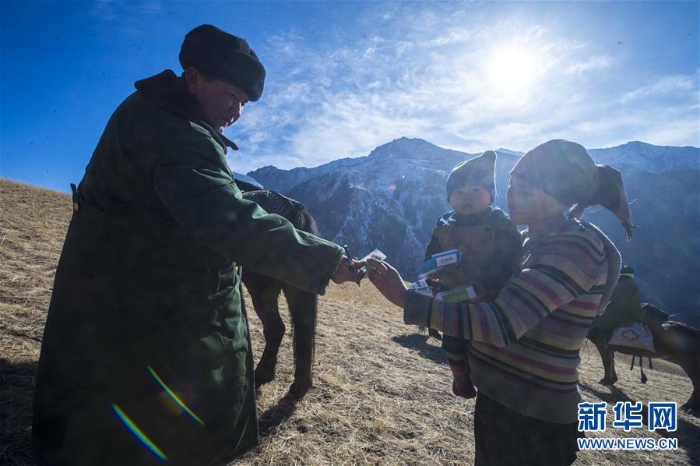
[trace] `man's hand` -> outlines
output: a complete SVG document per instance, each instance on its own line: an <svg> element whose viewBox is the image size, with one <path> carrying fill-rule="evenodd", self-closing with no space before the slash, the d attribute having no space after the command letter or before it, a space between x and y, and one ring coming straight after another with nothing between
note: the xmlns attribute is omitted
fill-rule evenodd
<svg viewBox="0 0 700 466"><path fill-rule="evenodd" d="M371 269L367 275L370 280L382 294L388 300L399 307L404 308L406 303L407 287L398 271L386 262L370 258L366 260L368 265Z"/></svg>
<svg viewBox="0 0 700 466"><path fill-rule="evenodd" d="M364 273L359 270L364 264L355 260L350 260L345 254L341 259L339 264L332 278L333 282L339 284L350 281L357 283L359 287L360 280L364 277Z"/></svg>

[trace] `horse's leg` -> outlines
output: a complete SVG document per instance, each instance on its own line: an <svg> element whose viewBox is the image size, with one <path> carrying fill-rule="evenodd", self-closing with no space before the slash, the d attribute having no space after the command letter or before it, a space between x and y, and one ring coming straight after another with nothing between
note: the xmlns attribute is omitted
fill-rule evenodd
<svg viewBox="0 0 700 466"><path fill-rule="evenodd" d="M616 372L615 363L615 352L609 349L605 349L607 359L608 357L606 376L609 385L613 385L618 381L618 377Z"/></svg>
<svg viewBox="0 0 700 466"><path fill-rule="evenodd" d="M689 359L694 359L694 362L689 362L689 366L695 367L694 371L686 371L691 379L694 389L689 399L685 405L686 412L700 418L700 348L698 350L690 353Z"/></svg>
<svg viewBox="0 0 700 466"><path fill-rule="evenodd" d="M281 281L246 271L245 274L250 274L244 280L252 300L255 311L262 323L265 340L265 346L262 356L255 369L255 385L257 389L262 385L270 382L274 379L279 349L286 329L279 313L278 300L282 285Z"/></svg>
<svg viewBox="0 0 700 466"><path fill-rule="evenodd" d="M607 347L606 339L601 331L592 330L591 331L588 337L591 342L595 345L601 357L601 361L604 369L604 377L599 382L600 384L607 385L612 385L617 382L618 378L615 370L614 357L614 352Z"/></svg>
<svg viewBox="0 0 700 466"><path fill-rule="evenodd" d="M302 398L312 386L312 367L315 344L318 296L314 294L289 286L284 286L284 292L288 305L293 325L295 370L294 381L289 390L289 395L297 399Z"/></svg>
<svg viewBox="0 0 700 466"><path fill-rule="evenodd" d="M687 413L692 415L696 417L700 417L700 383L696 382L697 386L696 385L689 399L682 407Z"/></svg>
<svg viewBox="0 0 700 466"><path fill-rule="evenodd" d="M599 382L600 384L607 385L612 385L618 381L618 379L615 368L614 356L614 352L605 347L596 346L600 354L602 363L604 368L604 377Z"/></svg>
<svg viewBox="0 0 700 466"><path fill-rule="evenodd" d="M681 406L681 410L700 418L700 379L700 337L692 332L681 327L674 327L668 328L662 327L659 329L654 329L658 335L655 335L654 342L657 352L672 357L684 371L690 379L693 385L693 391L688 401Z"/></svg>
<svg viewBox="0 0 700 466"><path fill-rule="evenodd" d="M686 353L679 359L676 354L673 356L689 377L693 385L693 391L688 401L681 406L681 409L688 413L698 417L700 417L700 398L697 393L700 393L700 361L696 355Z"/></svg>

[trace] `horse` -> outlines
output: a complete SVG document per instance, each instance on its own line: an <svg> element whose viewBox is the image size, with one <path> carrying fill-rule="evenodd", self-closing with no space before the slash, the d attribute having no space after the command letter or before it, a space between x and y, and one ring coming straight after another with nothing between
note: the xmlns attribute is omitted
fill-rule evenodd
<svg viewBox="0 0 700 466"><path fill-rule="evenodd" d="M650 359L650 368L652 358L672 358L684 371L690 379L693 385L693 391L688 401L682 405L681 409L689 414L700 417L700 330L679 322L664 320L645 319L652 335L654 348L653 352L632 347L608 345L608 339L604 332L592 328L587 337L596 347L600 354L604 369L604 376L599 383L612 386L618 379L615 369L614 358L615 351L623 354L632 355L634 365L634 358L639 356L641 365L641 358L646 357ZM658 309L651 305L644 303L643 307L646 316ZM646 383L646 377L642 370L642 382Z"/></svg>
<svg viewBox="0 0 700 466"><path fill-rule="evenodd" d="M280 294L284 293L290 314L293 328L293 347L295 366L294 380L287 394L294 399L301 399L312 386L312 367L315 348L315 342L318 299L317 295L294 287L278 279L259 274L244 268L242 274L242 280L251 298L254 309L262 324L265 341L264 351L255 369L255 384L256 390L265 384L274 381L279 349L286 329L279 312L278 301ZM317 235L319 231L315 222L302 203L284 196L276 192L258 189L242 192L243 198L258 203L266 212L280 215L292 223L295 228Z"/></svg>

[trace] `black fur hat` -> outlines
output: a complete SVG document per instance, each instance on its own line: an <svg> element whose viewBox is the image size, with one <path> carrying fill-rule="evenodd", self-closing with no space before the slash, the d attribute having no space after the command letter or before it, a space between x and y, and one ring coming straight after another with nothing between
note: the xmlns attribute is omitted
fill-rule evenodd
<svg viewBox="0 0 700 466"><path fill-rule="evenodd" d="M496 193L495 182L495 164L497 156L496 152L492 151L486 151L482 155L460 163L451 172L447 180L446 186L448 203L452 192L468 184L486 189L491 194L491 205L495 200Z"/></svg>
<svg viewBox="0 0 700 466"><path fill-rule="evenodd" d="M183 68L195 67L203 74L209 77L223 80L237 87L246 93L250 101L257 101L262 95L266 73L265 69L255 53L244 39L230 34L212 25L202 25L195 28L186 35L179 54L179 61Z"/></svg>

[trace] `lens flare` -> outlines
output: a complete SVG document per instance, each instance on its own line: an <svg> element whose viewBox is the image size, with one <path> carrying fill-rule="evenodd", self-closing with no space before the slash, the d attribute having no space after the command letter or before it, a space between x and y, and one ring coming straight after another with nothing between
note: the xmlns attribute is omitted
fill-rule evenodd
<svg viewBox="0 0 700 466"><path fill-rule="evenodd" d="M162 461L166 461L167 457L148 437L116 404L111 404L112 408L116 415L122 422L132 433L142 443L157 457Z"/></svg>
<svg viewBox="0 0 700 466"><path fill-rule="evenodd" d="M175 402L177 406L185 412L194 420L199 424L203 426L204 422L187 407L180 399L161 379L153 369L149 365L147 368L151 375L157 382L169 397L173 401Z"/></svg>

